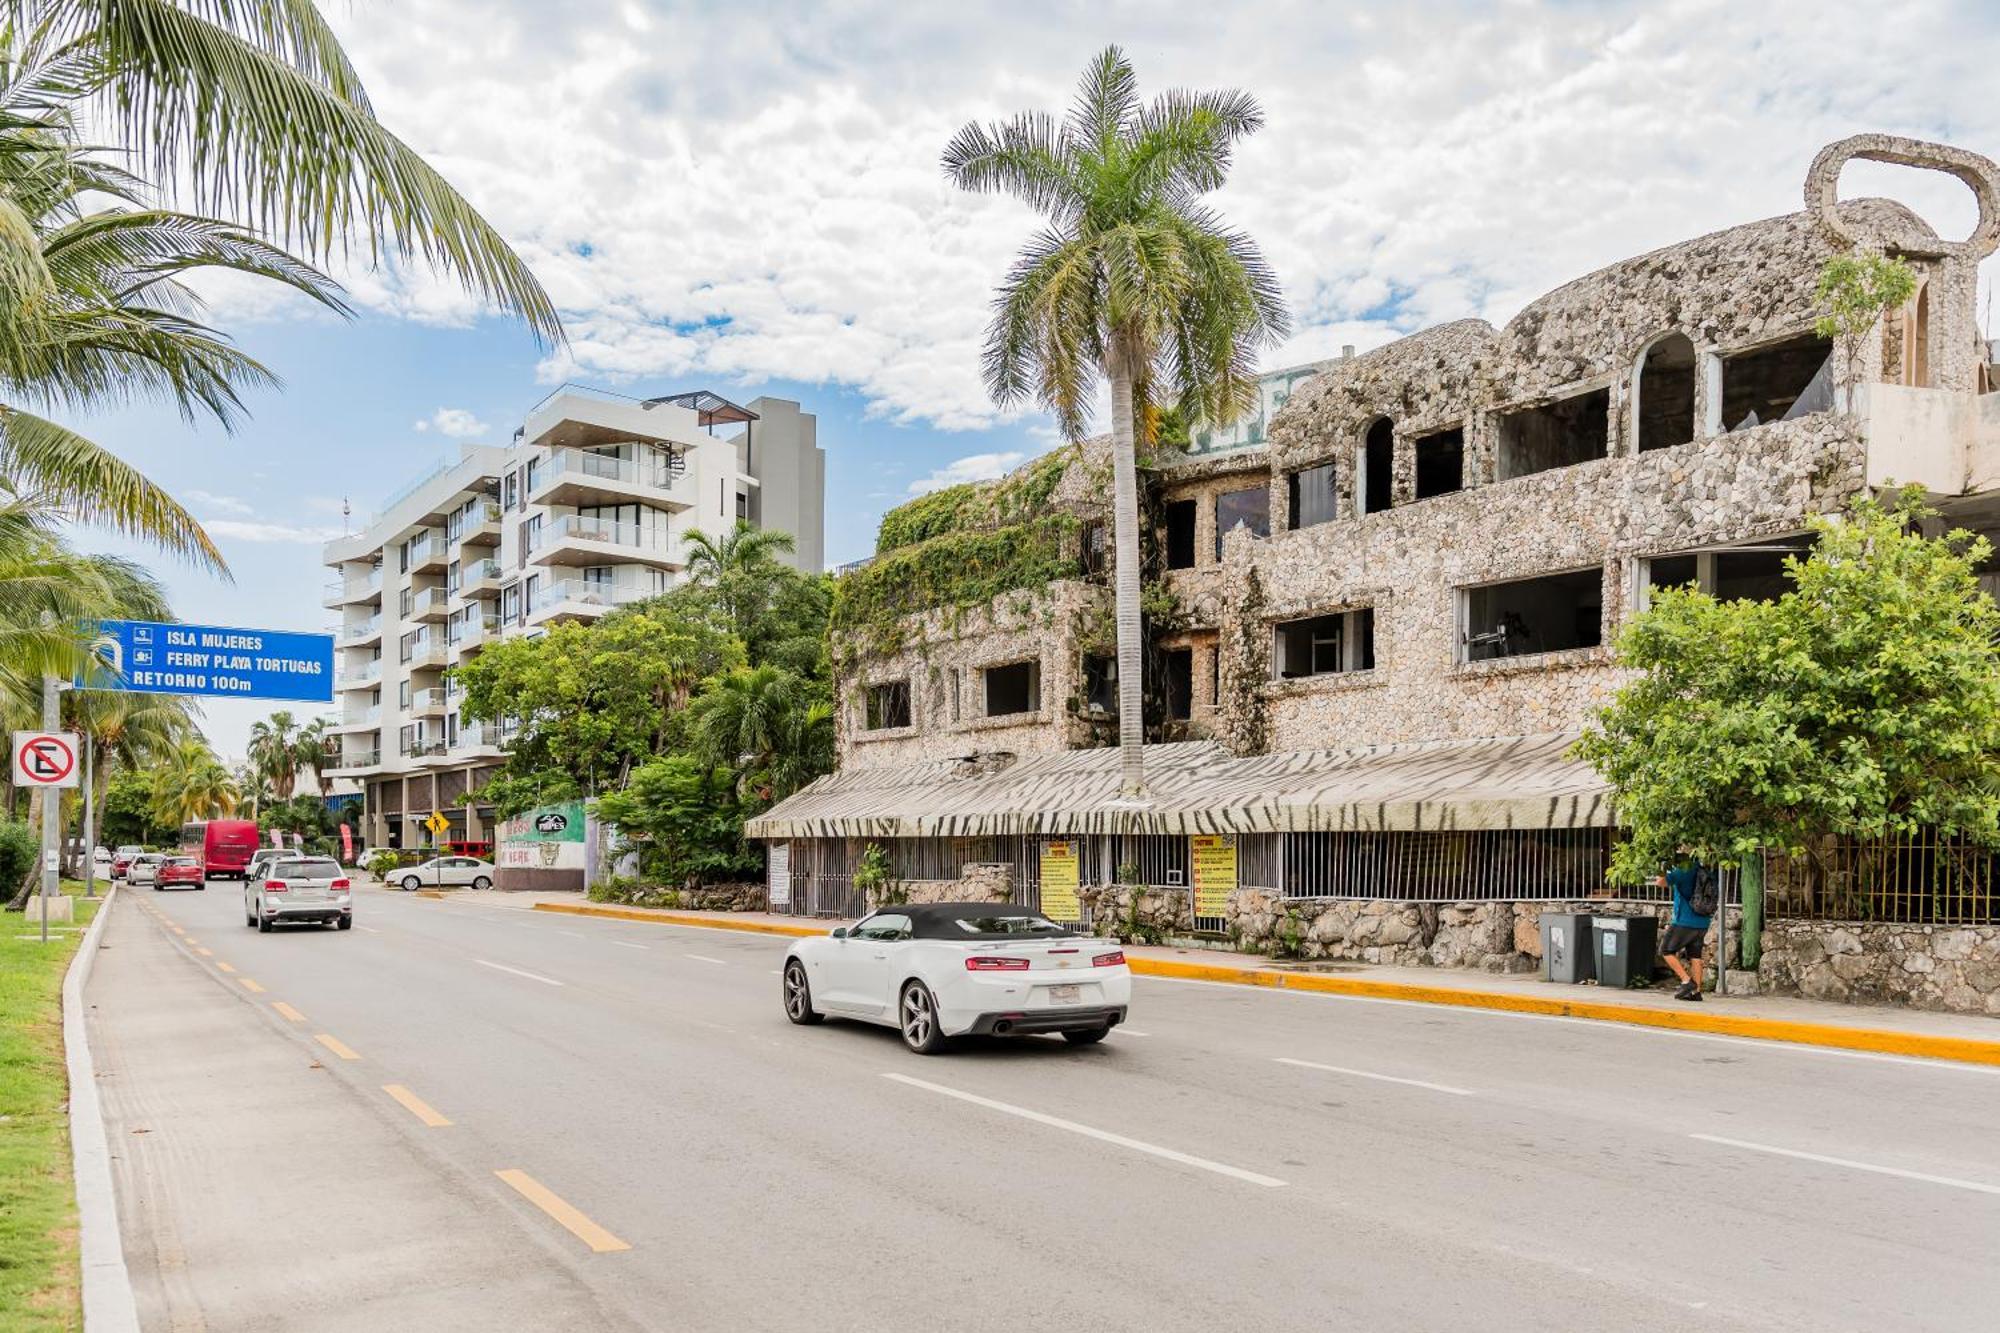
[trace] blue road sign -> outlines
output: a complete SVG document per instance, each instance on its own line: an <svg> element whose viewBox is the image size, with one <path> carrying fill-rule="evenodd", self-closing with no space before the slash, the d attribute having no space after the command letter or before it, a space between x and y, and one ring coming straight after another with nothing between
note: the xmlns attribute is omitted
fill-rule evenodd
<svg viewBox="0 0 2000 1333"><path fill-rule="evenodd" d="M242 628L121 620L100 621L101 634L109 641L114 678L90 681L88 687L129 692L199 695L213 697L331 703L334 694L333 638L331 634L282 632Z"/></svg>

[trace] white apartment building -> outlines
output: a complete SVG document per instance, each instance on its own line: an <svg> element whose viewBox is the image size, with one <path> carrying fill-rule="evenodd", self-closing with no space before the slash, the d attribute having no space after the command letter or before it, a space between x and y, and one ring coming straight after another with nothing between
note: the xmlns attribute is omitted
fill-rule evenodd
<svg viewBox="0 0 2000 1333"><path fill-rule="evenodd" d="M362 531L327 543L323 560L334 573L324 604L336 613L338 663L335 728L342 757L330 776L357 781L364 793L363 831L369 845L413 847L432 842L421 821L440 810L451 825L437 843L492 841L490 809L462 799L484 785L501 760L504 734L463 719L446 670L505 637L537 634L556 621L589 619L668 589L685 570L687 533L725 534L740 519L793 534L795 567L822 569L824 455L815 442L815 418L793 401L763 397L741 406L705 391L642 399L566 384L533 408L509 446L472 444L391 498Z"/></svg>

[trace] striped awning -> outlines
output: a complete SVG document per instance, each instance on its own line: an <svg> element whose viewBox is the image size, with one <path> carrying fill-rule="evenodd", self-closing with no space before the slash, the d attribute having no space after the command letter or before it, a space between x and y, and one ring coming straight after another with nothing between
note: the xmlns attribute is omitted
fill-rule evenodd
<svg viewBox="0 0 2000 1333"><path fill-rule="evenodd" d="M1136 804L1121 798L1117 750L1099 749L1024 756L1000 768L994 755L847 770L818 779L745 826L755 838L1148 834L1598 828L1614 823L1608 785L1587 765L1568 756L1575 732L1526 737L1446 741L1236 757L1210 741L1146 747L1147 797Z"/></svg>

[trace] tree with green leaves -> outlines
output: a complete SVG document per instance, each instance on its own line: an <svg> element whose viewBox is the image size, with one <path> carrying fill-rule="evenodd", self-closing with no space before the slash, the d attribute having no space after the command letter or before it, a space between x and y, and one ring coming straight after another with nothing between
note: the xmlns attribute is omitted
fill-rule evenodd
<svg viewBox="0 0 2000 1333"><path fill-rule="evenodd" d="M833 707L829 686L769 665L732 670L709 680L687 708L687 731L693 752L712 768L732 772L736 797L748 806L762 810L833 768Z"/></svg>
<svg viewBox="0 0 2000 1333"><path fill-rule="evenodd" d="M1822 267L1816 286L1816 297L1825 313L1814 323L1817 335L1833 340L1841 353L1840 385L1844 409L1854 411L1854 389L1859 381L1864 343L1888 311L1905 305L1918 287L1916 273L1905 260L1868 249L1856 249L1831 256Z"/></svg>
<svg viewBox="0 0 2000 1333"><path fill-rule="evenodd" d="M702 883L756 877L761 862L742 837L744 813L735 800L728 768L710 767L691 754L675 753L656 757L634 769L621 789L604 793L594 802L597 815L617 828L621 837L638 852L642 880L679 889L692 888Z"/></svg>
<svg viewBox="0 0 2000 1333"><path fill-rule="evenodd" d="M157 824L176 829L189 822L227 817L235 811L241 795L239 783L204 741L190 738L174 749L153 775L152 817Z"/></svg>
<svg viewBox="0 0 2000 1333"><path fill-rule="evenodd" d="M270 788L275 799L280 802L290 801L296 785L300 766L299 730L293 714L287 710L276 710L268 718L253 723L250 730L246 756L252 769Z"/></svg>
<svg viewBox="0 0 2000 1333"><path fill-rule="evenodd" d="M1620 634L1619 661L1641 673L1600 715L1576 748L1613 786L1620 820L1630 833L1613 854L1613 880L1636 883L1689 854L1712 864L1731 864L1762 848L1797 855L1828 836L1866 840L1925 831L2000 845L2000 611L1976 583L1975 567L1991 553L1987 541L1962 532L1926 538L1917 525L1935 516L1914 486L1888 504L1862 497L1843 515L1812 518L1816 543L1810 555L1786 559L1791 588L1773 602L1723 601L1689 588L1662 588Z"/></svg>
<svg viewBox="0 0 2000 1333"><path fill-rule="evenodd" d="M1170 92L1142 105L1134 71L1119 49L1110 46L1087 68L1076 101L1065 120L1032 111L992 125L967 124L947 145L943 166L951 182L972 192L1008 192L1046 216L1047 226L1016 259L997 295L985 353L985 377L994 401L1005 406L1033 397L1052 413L1068 439L1082 439L1099 377L1109 382L1112 420L1115 584L1122 784L1128 797L1143 795L1142 630L1135 422L1152 428L1162 408L1177 407L1185 420L1227 425L1253 403L1255 354L1290 328L1275 276L1251 238L1226 226L1201 198L1224 183L1236 145L1264 123L1256 100L1241 92Z"/></svg>

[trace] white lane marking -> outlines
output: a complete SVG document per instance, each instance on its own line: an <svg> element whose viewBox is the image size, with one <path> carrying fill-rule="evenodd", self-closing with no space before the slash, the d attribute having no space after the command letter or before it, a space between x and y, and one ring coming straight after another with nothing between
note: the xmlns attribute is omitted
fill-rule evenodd
<svg viewBox="0 0 2000 1333"><path fill-rule="evenodd" d="M618 947L624 947L632 949L644 950L648 950L649 946L623 941L613 940L608 942Z"/></svg>
<svg viewBox="0 0 2000 1333"><path fill-rule="evenodd" d="M1853 1160L1707 1134L1691 1134L1689 1138L1709 1143L1818 1163L1993 1195L2000 1195L2000 1185L1991 1184L1861 1162Z"/></svg>
<svg viewBox="0 0 2000 1333"><path fill-rule="evenodd" d="M1327 1072L1370 1080L1416 1087L1459 1096L1475 1096L1474 1092L1467 1089L1409 1078L1389 1075L1356 1069L1276 1056L1274 1062L1295 1067Z"/></svg>
<svg viewBox="0 0 2000 1333"><path fill-rule="evenodd" d="M576 932L564 930L557 930L554 933L574 939L582 940L588 938L584 935Z"/></svg>
<svg viewBox="0 0 2000 1333"><path fill-rule="evenodd" d="M1143 1031L1133 1030L1121 1025L1112 1028L1112 1035L1120 1035L1145 1038L1152 1035Z"/></svg>
<svg viewBox="0 0 2000 1333"><path fill-rule="evenodd" d="M932 1092L1037 1123L1260 1186L1270 1188L1284 1187L1287 1183L1281 1180L1025 1108L894 1072L885 1072L882 1076L898 1083Z"/></svg>
<svg viewBox="0 0 2000 1333"><path fill-rule="evenodd" d="M690 953L683 956L687 958L722 966L729 966L728 961L704 955Z"/></svg>
<svg viewBox="0 0 2000 1333"><path fill-rule="evenodd" d="M551 986L562 987L565 983L545 976L481 959L473 959L476 963L497 970L540 982Z"/></svg>
<svg viewBox="0 0 2000 1333"><path fill-rule="evenodd" d="M358 928L368 933L382 933L379 929L366 926L359 926Z"/></svg>
<svg viewBox="0 0 2000 1333"><path fill-rule="evenodd" d="M1855 1051L1807 1044L1738 1037L1603 1020L1525 1013L1468 1006L1443 1006L1427 1002L1264 987L1248 987L1237 983L1204 981L1196 979L1135 975L1133 980L1226 990L1252 996L1381 1005L1407 1010L1423 1009L1460 1015L1568 1025L1608 1034L1638 1033L1677 1039L1724 1043L1772 1053L1843 1058L2000 1077L2000 1067L1933 1058Z"/></svg>

